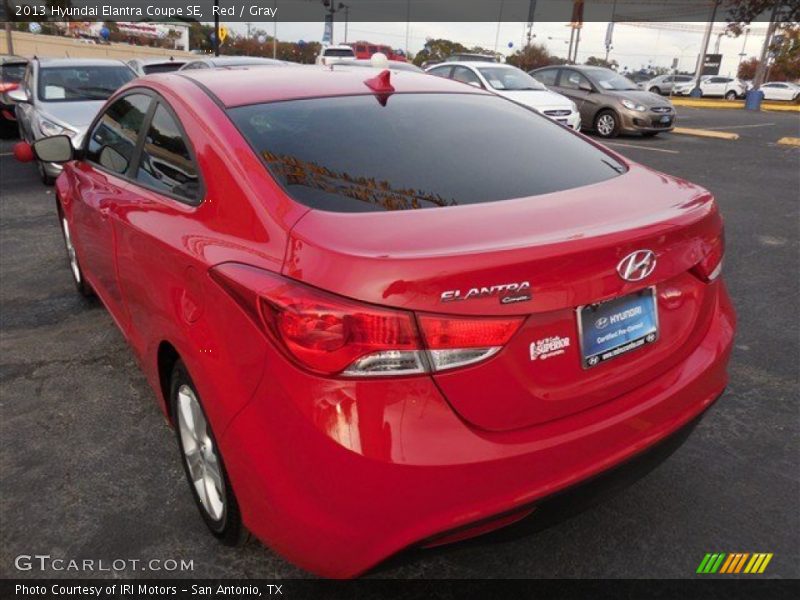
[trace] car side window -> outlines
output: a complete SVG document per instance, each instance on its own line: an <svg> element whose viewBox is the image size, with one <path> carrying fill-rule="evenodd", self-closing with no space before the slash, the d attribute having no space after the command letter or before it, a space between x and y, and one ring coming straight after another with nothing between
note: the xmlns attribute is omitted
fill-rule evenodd
<svg viewBox="0 0 800 600"><path fill-rule="evenodd" d="M180 128L175 120L163 104L159 104L154 112L146 137L136 178L137 181L150 188L178 196L192 202L199 200L200 184L197 167L194 162Z"/></svg>
<svg viewBox="0 0 800 600"><path fill-rule="evenodd" d="M471 83L476 84L481 87L483 86L478 76L469 68L462 66L455 66L451 77L453 80L465 83Z"/></svg>
<svg viewBox="0 0 800 600"><path fill-rule="evenodd" d="M558 71L557 69L545 69L547 70L538 71L532 74L535 79L541 83L547 86L555 86L557 77Z"/></svg>
<svg viewBox="0 0 800 600"><path fill-rule="evenodd" d="M559 86L568 89L580 90L580 84L590 85L588 79L578 72L568 69L564 69L561 73Z"/></svg>
<svg viewBox="0 0 800 600"><path fill-rule="evenodd" d="M117 174L124 174L128 169L133 158L139 136L152 100L149 95L133 93L125 96L112 103L97 122L88 139L85 158L89 161L99 165Z"/></svg>
<svg viewBox="0 0 800 600"><path fill-rule="evenodd" d="M429 73L436 76L445 78L449 78L452 71L452 67L450 65L445 67L439 67L431 69Z"/></svg>

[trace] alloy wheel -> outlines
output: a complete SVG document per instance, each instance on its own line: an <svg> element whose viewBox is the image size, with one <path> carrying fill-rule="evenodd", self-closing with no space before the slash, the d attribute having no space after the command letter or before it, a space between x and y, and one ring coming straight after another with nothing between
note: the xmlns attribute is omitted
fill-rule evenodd
<svg viewBox="0 0 800 600"><path fill-rule="evenodd" d="M598 133L602 136L606 137L612 135L615 128L616 124L615 120L613 116L609 114L604 114L599 117L596 125Z"/></svg>
<svg viewBox="0 0 800 600"><path fill-rule="evenodd" d="M183 455L191 481L203 508L212 520L219 521L225 517L225 487L219 457L205 417L193 389L189 385L183 384L178 388L178 410L177 418Z"/></svg>

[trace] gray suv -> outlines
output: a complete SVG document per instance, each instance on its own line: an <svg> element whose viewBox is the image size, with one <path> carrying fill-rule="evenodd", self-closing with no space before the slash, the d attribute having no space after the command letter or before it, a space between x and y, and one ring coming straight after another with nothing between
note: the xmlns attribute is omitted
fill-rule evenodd
<svg viewBox="0 0 800 600"><path fill-rule="evenodd" d="M566 65L545 67L529 72L538 81L573 100L580 110L582 127L594 131L601 137L607 138L614 137L620 133L639 133L645 136L653 136L673 129L676 115L674 107L668 99L638 88L632 81L610 69L599 67Z"/></svg>
<svg viewBox="0 0 800 600"><path fill-rule="evenodd" d="M73 139L73 144L77 146L89 125L105 102L116 90L136 77L135 72L122 61L103 59L35 59L29 62L19 88L7 94L15 103L15 111L21 137L24 141L32 143L42 138L57 135L66 135ZM51 184L61 171L61 165L38 161L40 177L45 184Z"/></svg>

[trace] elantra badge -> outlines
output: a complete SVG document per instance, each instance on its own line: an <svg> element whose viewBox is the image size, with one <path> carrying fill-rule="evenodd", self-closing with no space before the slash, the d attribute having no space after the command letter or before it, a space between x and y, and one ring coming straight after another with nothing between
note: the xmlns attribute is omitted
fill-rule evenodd
<svg viewBox="0 0 800 600"><path fill-rule="evenodd" d="M496 285L470 288L464 293L460 290L449 290L442 293L440 299L441 302L447 302L468 300L500 296L500 304L509 304L531 300L530 285L531 284L527 281Z"/></svg>
<svg viewBox="0 0 800 600"><path fill-rule="evenodd" d="M651 274L655 268L656 264L656 254L651 250L638 250L623 258L617 266L617 272L623 280L634 282L643 280Z"/></svg>

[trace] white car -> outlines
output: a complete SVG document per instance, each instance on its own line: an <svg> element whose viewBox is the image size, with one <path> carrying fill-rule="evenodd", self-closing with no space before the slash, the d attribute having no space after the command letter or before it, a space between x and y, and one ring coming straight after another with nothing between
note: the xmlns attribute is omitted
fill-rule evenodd
<svg viewBox="0 0 800 600"><path fill-rule="evenodd" d="M352 47L345 45L330 45L326 46L323 46L316 58L315 63L319 65L327 65L335 62L339 62L356 59L355 53Z"/></svg>
<svg viewBox="0 0 800 600"><path fill-rule="evenodd" d="M706 76L701 78L700 85L700 89L703 97L722 97L728 100L733 100L743 97L747 91L747 84L738 79L720 76ZM694 87L694 80L687 83L676 85L673 90L674 95L689 95Z"/></svg>
<svg viewBox="0 0 800 600"><path fill-rule="evenodd" d="M794 83L784 82L769 82L762 85L760 88L764 95L764 100L780 100L797 102L800 101L800 85Z"/></svg>
<svg viewBox="0 0 800 600"><path fill-rule="evenodd" d="M434 65L426 70L430 74L447 78L490 91L501 96L532 108L556 121L579 132L581 125L580 114L575 104L568 98L551 90L523 71L511 65L478 61L469 62L451 62Z"/></svg>

